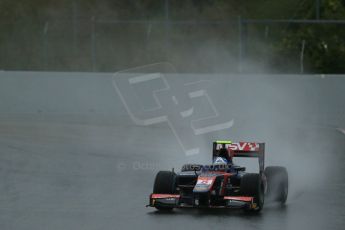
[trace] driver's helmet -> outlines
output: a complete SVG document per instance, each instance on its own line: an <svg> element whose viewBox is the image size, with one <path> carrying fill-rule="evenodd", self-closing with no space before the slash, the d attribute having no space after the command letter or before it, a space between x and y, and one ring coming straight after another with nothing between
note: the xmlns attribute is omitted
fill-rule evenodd
<svg viewBox="0 0 345 230"><path fill-rule="evenodd" d="M226 158L220 157L216 157L214 160L213 164L217 165L218 164L228 164L228 160Z"/></svg>
<svg viewBox="0 0 345 230"><path fill-rule="evenodd" d="M218 155L215 159L215 161L217 160L218 159L218 161L220 161L220 159L217 158L220 158L223 159L223 163L227 164L231 164L232 162L232 158L229 153L227 149L226 148L223 148L219 149ZM214 164L215 163L217 162L214 162ZM220 162L218 163L222 163Z"/></svg>

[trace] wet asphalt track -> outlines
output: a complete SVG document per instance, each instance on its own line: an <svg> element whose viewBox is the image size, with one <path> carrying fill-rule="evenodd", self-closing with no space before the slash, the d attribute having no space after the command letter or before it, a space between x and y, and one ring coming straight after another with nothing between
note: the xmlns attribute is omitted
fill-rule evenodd
<svg viewBox="0 0 345 230"><path fill-rule="evenodd" d="M250 76L171 76L167 78L172 84L187 81L212 80L207 92L222 116L217 122L233 119L235 124L230 129L194 136L173 117L173 122L186 147L190 142L202 148L201 154L186 156L167 123L142 126L133 123L111 82L111 75L1 72L0 80L0 229L154 229L271 229L343 229L345 225L345 136L338 128L345 129L345 77L335 76ZM212 139L228 137L235 140L257 140L267 142L267 164L282 164L288 168L290 176L290 192L287 205L283 207L273 204L267 205L259 215L249 215L240 211L208 210L177 210L172 213L160 213L151 208L145 208L156 172L160 169L179 168L183 163L192 162L208 163ZM175 88L174 95L184 92L180 87ZM207 108L197 101L195 107ZM199 108L200 113L209 113Z"/></svg>

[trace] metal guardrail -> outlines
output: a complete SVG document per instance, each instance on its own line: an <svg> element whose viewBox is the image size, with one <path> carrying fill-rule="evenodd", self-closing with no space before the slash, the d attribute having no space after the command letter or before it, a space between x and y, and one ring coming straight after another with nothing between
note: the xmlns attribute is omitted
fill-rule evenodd
<svg viewBox="0 0 345 230"><path fill-rule="evenodd" d="M94 33L96 33L96 24L121 24L128 25L132 24L151 25L165 25L166 27L167 34L169 34L169 26L172 25L238 25L238 39L239 43L238 48L238 72L241 73L242 71L243 60L245 59L245 55L247 47L246 41L247 39L247 30L248 25L253 24L262 24L266 25L275 24L324 24L341 25L345 25L345 20L325 19L243 19L239 16L238 19L224 20L170 20L168 17L164 20L120 20L96 19L94 16L91 20L92 24L92 36L91 40L92 60L93 71L97 71L96 44L96 37ZM303 73L303 58L301 60L301 73ZM301 58L303 55L301 53Z"/></svg>
<svg viewBox="0 0 345 230"><path fill-rule="evenodd" d="M241 73L243 68L243 64L246 58L247 48L248 26L253 25L267 25L288 24L311 25L345 25L345 20L327 19L247 19L239 17L237 18L226 20L173 20L167 16L160 20L143 20L139 19L135 20L127 20L101 19L96 17L88 18L74 18L73 20L90 23L90 28L91 34L90 41L90 60L92 64L91 67L94 72L98 71L97 58L97 25L101 24L128 25L161 25L165 27L165 43L169 45L171 26L187 25L194 26L210 26L215 25L228 26L236 26L238 29L238 72ZM48 40L47 35L49 34L50 28L48 29L50 21L46 21L44 25L43 32L44 55L46 61L48 50ZM58 20L61 21L71 22L71 19L63 18ZM303 71L303 58L301 58L301 74ZM73 22L74 28L79 23ZM303 57L303 53L301 53L300 57ZM48 64L46 63L46 67L48 70ZM74 40L76 40L76 36L74 36Z"/></svg>

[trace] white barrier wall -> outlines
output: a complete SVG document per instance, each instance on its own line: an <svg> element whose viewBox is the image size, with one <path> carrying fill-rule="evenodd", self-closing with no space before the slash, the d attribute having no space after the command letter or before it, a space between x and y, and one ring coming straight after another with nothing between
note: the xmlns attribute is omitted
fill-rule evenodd
<svg viewBox="0 0 345 230"><path fill-rule="evenodd" d="M236 117L240 120L264 120L289 119L300 122L304 121L334 125L340 125L345 123L345 76L293 75L194 75L189 74L179 75L163 75L170 87L168 95L180 97L194 91L205 90L219 112L225 116ZM60 116L69 121L74 122L81 118L92 121L95 114L98 120L103 117L105 122L115 122L118 116L127 116L128 114L113 84L114 74L99 73L95 74L91 73L20 72L0 72L0 119L34 119L51 121ZM152 99L153 91L165 88L160 79L156 79L142 84L119 85L119 89L127 87L136 98L138 103L143 105L142 110L153 108L157 102ZM202 99L193 101L193 103L202 103ZM206 115L209 111L203 111Z"/></svg>

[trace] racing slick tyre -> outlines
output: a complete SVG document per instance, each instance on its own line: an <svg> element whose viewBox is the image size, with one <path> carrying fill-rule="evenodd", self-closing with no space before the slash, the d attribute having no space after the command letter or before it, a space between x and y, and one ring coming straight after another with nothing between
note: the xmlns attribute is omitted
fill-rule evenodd
<svg viewBox="0 0 345 230"><path fill-rule="evenodd" d="M285 167L275 166L265 167L265 173L264 171L267 181L267 196L268 200L273 201L277 201L281 203L281 204L285 204L288 194L288 175L287 171Z"/></svg>
<svg viewBox="0 0 345 230"><path fill-rule="evenodd" d="M264 202L264 184L261 175L256 173L247 173L242 177L240 186L241 194L245 196L249 196L254 197L254 201L255 205L249 208L245 210L247 211L251 211L258 212L263 208Z"/></svg>
<svg viewBox="0 0 345 230"><path fill-rule="evenodd" d="M158 194L175 194L176 192L176 188L175 181L176 175L174 172L170 171L159 171L157 174L154 182L153 193ZM159 210L171 210L174 208L168 207L162 207L156 206L155 208Z"/></svg>

